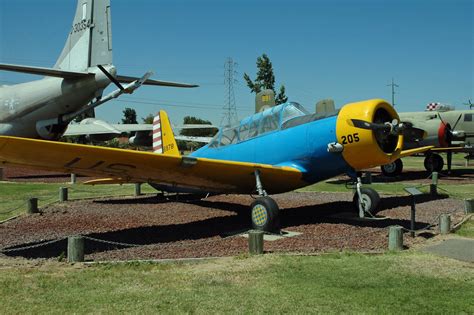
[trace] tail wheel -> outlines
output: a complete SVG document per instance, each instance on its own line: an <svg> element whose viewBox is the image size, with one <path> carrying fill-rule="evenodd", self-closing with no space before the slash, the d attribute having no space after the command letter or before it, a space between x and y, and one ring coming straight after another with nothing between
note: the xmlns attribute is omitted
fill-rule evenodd
<svg viewBox="0 0 474 315"><path fill-rule="evenodd" d="M384 175L388 177L394 177L400 175L403 169L403 163L401 159L398 159L393 162L392 163L381 166L381 170L383 174Z"/></svg>
<svg viewBox="0 0 474 315"><path fill-rule="evenodd" d="M444 164L444 160L443 159L439 154L433 153L425 157L424 164L425 169L430 172L437 171L435 172L440 172L443 168Z"/></svg>
<svg viewBox="0 0 474 315"><path fill-rule="evenodd" d="M379 211L378 206L380 202L380 197L378 193L373 189L369 188L361 188L361 203L359 203L359 197L357 193L354 196L353 200L355 209L358 211L361 210L360 206L364 212L374 215Z"/></svg>
<svg viewBox="0 0 474 315"><path fill-rule="evenodd" d="M272 198L268 197L260 197L255 200L251 205L251 214L252 228L258 230L269 232L278 232L280 227L279 226L279 209L277 204Z"/></svg>

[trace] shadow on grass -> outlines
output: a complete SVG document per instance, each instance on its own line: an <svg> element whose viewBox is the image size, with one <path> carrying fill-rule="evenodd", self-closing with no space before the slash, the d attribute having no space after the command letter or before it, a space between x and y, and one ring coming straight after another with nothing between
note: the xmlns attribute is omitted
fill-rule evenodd
<svg viewBox="0 0 474 315"><path fill-rule="evenodd" d="M220 201L198 200L191 203L204 207L210 207L230 212L232 215L209 218L202 220L179 224L152 226L146 226L102 233L95 233L84 235L89 237L107 241L139 245L172 245L177 242L196 241L204 241L214 238L219 239L228 235L235 231L246 231L250 225L249 206L241 204ZM360 227L369 227L375 229L385 229L392 225L399 225L408 229L411 221L400 219L370 220L360 220L357 216L353 203L348 201L338 201L329 203L282 209L280 213L280 220L282 229L290 229L301 225L331 223L336 224L343 224ZM67 239L47 245L4 254L14 257L19 256L27 258L51 258L58 257L67 252ZM85 255L130 247L114 244L101 242L85 239ZM381 210L410 205L411 197L403 197L396 196L383 198L381 204ZM132 202L146 204L158 202L156 197L146 197L135 199L100 200L95 202L102 203L108 203L125 205ZM417 203L427 202L435 199L427 195L418 197ZM33 242L8 248L11 249L38 244L42 242ZM417 222L416 229L426 226L427 222ZM347 216L347 212L353 212L354 216Z"/></svg>

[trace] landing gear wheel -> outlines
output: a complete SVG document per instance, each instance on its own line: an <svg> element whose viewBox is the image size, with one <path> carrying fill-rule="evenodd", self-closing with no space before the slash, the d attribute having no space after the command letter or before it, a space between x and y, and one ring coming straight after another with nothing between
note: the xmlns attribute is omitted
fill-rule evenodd
<svg viewBox="0 0 474 315"><path fill-rule="evenodd" d="M361 193L362 203L360 206L359 202L359 197L357 193L354 196L353 200L355 209L358 211L362 210L359 208L361 206L363 207L362 209L365 213L370 213L371 215L375 215L378 211L378 206L380 201L380 197L378 193L373 189L369 188L361 188Z"/></svg>
<svg viewBox="0 0 474 315"><path fill-rule="evenodd" d="M272 198L264 196L256 199L251 205L251 214L252 228L258 230L269 232L279 232L279 209L277 204Z"/></svg>
<svg viewBox="0 0 474 315"><path fill-rule="evenodd" d="M433 153L425 157L424 164L425 169L430 172L437 171L435 172L439 172L443 169L444 163L444 161L442 157L438 154Z"/></svg>
<svg viewBox="0 0 474 315"><path fill-rule="evenodd" d="M381 167L382 174L388 177L394 177L400 175L403 169L403 163L401 159L398 159L393 162L385 165L382 165Z"/></svg>

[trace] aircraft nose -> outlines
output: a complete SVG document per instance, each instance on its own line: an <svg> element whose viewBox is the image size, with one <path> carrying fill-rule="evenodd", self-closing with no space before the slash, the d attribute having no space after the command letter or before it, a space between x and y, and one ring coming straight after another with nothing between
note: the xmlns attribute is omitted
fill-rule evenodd
<svg viewBox="0 0 474 315"><path fill-rule="evenodd" d="M345 161L355 169L359 170L386 164L396 157L401 150L403 142L403 136L399 129L398 121L399 117L391 105L384 101L377 99L348 104L343 107L338 115L336 131L338 142L344 146L343 155Z"/></svg>

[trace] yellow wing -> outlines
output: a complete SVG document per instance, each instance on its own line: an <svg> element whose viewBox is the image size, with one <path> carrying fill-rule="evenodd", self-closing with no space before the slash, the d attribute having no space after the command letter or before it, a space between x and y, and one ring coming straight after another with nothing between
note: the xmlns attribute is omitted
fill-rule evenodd
<svg viewBox="0 0 474 315"><path fill-rule="evenodd" d="M307 185L302 179L302 175L299 170L289 167L279 167L263 164L236 162L200 158L184 157L110 148L10 137L0 137L0 164L9 165L16 165L49 170L109 178L96 183L104 183L146 182L168 184L181 187L196 188L204 191L223 192L250 193L255 190L255 183L254 170L260 170L262 181L266 190L270 193L276 193L288 191Z"/></svg>

